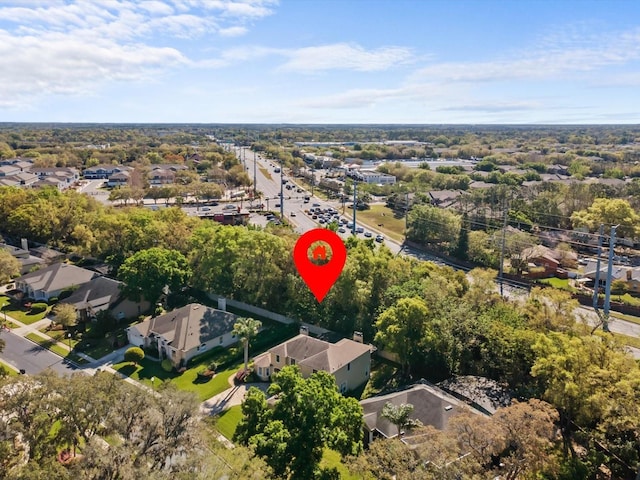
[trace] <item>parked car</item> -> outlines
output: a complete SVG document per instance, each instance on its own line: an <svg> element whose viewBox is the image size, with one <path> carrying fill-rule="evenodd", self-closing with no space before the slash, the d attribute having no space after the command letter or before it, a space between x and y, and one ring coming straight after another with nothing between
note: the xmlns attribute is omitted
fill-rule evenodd
<svg viewBox="0 0 640 480"><path fill-rule="evenodd" d="M375 239L375 241L379 243L383 242L384 238L382 235L378 234Z"/></svg>
<svg viewBox="0 0 640 480"><path fill-rule="evenodd" d="M338 227L338 232L341 233L346 233L346 229L344 227L340 227L339 229Z"/></svg>
<svg viewBox="0 0 640 480"><path fill-rule="evenodd" d="M372 233L368 231L364 233L364 236L368 238L371 238L372 237Z"/></svg>
<svg viewBox="0 0 640 480"><path fill-rule="evenodd" d="M357 227L356 228L356 233L362 233L364 232L364 228L360 226L359 226Z"/></svg>

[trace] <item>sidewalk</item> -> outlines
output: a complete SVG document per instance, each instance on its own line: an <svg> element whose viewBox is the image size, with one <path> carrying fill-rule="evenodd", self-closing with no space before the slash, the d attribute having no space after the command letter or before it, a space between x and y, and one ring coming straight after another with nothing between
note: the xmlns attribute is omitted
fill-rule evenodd
<svg viewBox="0 0 640 480"><path fill-rule="evenodd" d="M234 384L234 375L230 375L229 380L230 388L208 399L201 404L200 410L203 415L215 415L233 406L241 404L249 388L254 387L258 388L264 392L268 389L269 383L267 382L260 382L237 385Z"/></svg>

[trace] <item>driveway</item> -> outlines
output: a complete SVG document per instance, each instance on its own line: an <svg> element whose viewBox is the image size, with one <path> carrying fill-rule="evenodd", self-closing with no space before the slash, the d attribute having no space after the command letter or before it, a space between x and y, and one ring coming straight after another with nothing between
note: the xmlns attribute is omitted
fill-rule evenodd
<svg viewBox="0 0 640 480"><path fill-rule="evenodd" d="M248 384L234 385L219 394L212 397L201 404L201 413L204 415L215 415L233 406L241 404L248 389L252 387L258 388L264 392L267 390L270 384L267 382L257 382ZM229 380L233 382L233 374Z"/></svg>
<svg viewBox="0 0 640 480"><path fill-rule="evenodd" d="M74 365L68 362L44 348L15 334L5 331L1 331L0 336L5 342L4 350L0 354L0 359L19 370L24 369L27 374L37 374L49 368L61 375L68 375L79 371Z"/></svg>

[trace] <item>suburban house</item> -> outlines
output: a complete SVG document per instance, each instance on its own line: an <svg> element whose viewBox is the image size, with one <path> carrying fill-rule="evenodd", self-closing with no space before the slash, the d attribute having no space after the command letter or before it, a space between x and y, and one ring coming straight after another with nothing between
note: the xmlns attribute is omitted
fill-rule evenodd
<svg viewBox="0 0 640 480"><path fill-rule="evenodd" d="M149 186L154 187L164 185L173 184L175 179L175 172L171 170L159 168L155 168L148 173Z"/></svg>
<svg viewBox="0 0 640 480"><path fill-rule="evenodd" d="M366 445L378 437L391 438L398 436L397 427L382 415L383 407L388 403L398 406L402 404L411 404L415 408L409 418L420 420L424 426L429 425L439 430L444 430L452 417L460 413L465 408L479 415L484 413L470 407L463 401L433 385L425 383L421 383L404 390L384 395L372 397L359 402L363 409L364 421L364 439ZM404 432L400 432L400 436L405 440Z"/></svg>
<svg viewBox="0 0 640 480"><path fill-rule="evenodd" d="M124 186L128 185L130 180L131 172L127 170L124 170L113 174L108 178L107 185L109 187L115 187Z"/></svg>
<svg viewBox="0 0 640 480"><path fill-rule="evenodd" d="M84 170L83 175L84 179L109 179L113 175L117 173L128 171L129 172L133 170L131 167L129 167L118 165L110 165L104 164L90 167Z"/></svg>
<svg viewBox="0 0 640 480"><path fill-rule="evenodd" d="M298 365L302 374L306 378L318 371L325 371L333 375L341 392L352 390L360 386L369 379L372 347L359 342L347 339L343 339L334 344L308 336L305 332L271 349L255 358L254 363L254 371L261 380L268 381L271 375L277 372L287 365Z"/></svg>
<svg viewBox="0 0 640 480"><path fill-rule="evenodd" d="M159 316L150 318L127 329L128 342L136 346L157 349L159 359L169 359L176 368L185 367L190 359L217 346L225 347L237 342L236 336L232 333L237 317L230 313L205 306L193 303Z"/></svg>
<svg viewBox="0 0 640 480"><path fill-rule="evenodd" d="M46 267L42 268L34 272L29 273L15 279L16 289L21 291L24 298L31 298L40 301L48 301L53 297L58 297L63 290L73 289L85 284L98 275L95 272L64 263L56 263Z"/></svg>
<svg viewBox="0 0 640 480"><path fill-rule="evenodd" d="M612 265L612 281L619 280L625 282L629 291L636 293L640 293L640 267L634 267L619 265ZM597 269L597 263L594 261L589 261L584 268L583 278L595 282L595 280ZM608 264L606 260L601 262L599 276L598 276L600 287L603 288L606 286L607 273L608 269Z"/></svg>
<svg viewBox="0 0 640 480"><path fill-rule="evenodd" d="M80 287L63 302L73 305L76 309L79 322L84 322L95 319L98 312L106 310L110 310L114 317L119 320L126 318L136 317L149 307L149 301L137 302L126 299L121 292L122 282L101 276L94 278Z"/></svg>
<svg viewBox="0 0 640 480"><path fill-rule="evenodd" d="M21 266L20 274L23 275L29 272L34 268L38 267L45 263L44 260L31 254L28 249L26 239L23 239L22 244L22 248L6 244L0 244L0 249L6 249L15 258L20 262Z"/></svg>
<svg viewBox="0 0 640 480"><path fill-rule="evenodd" d="M77 169L69 167L53 167L49 168L41 167L31 167L30 173L37 175L39 179L33 186L54 186L61 190L63 190L69 187L79 180L79 173Z"/></svg>
<svg viewBox="0 0 640 480"><path fill-rule="evenodd" d="M465 193L461 190L443 190L437 191L433 190L428 192L430 199L432 205L437 206L443 208L449 208L458 203L459 197Z"/></svg>

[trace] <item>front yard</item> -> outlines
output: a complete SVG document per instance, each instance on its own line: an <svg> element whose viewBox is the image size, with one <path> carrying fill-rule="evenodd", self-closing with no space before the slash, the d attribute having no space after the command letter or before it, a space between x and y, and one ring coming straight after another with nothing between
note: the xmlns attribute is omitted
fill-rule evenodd
<svg viewBox="0 0 640 480"><path fill-rule="evenodd" d="M1 305L3 306L2 311L19 322L29 325L41 320L50 312L51 308L49 305L46 310L42 312L34 314L30 313L30 310L18 306L9 302L9 298L3 295L0 299Z"/></svg>
<svg viewBox="0 0 640 480"><path fill-rule="evenodd" d="M162 369L159 362L145 358L137 367L128 362L123 362L113 365L113 368L121 373L150 387L158 388L163 381L168 381L176 386L180 390L190 391L195 393L201 401L203 401L222 392L230 387L229 378L237 372L242 366L242 362L235 363L228 367L217 371L214 377L207 381L203 381L199 379L197 373L201 365L207 365L216 359L211 359L187 369L184 373L168 372Z"/></svg>

